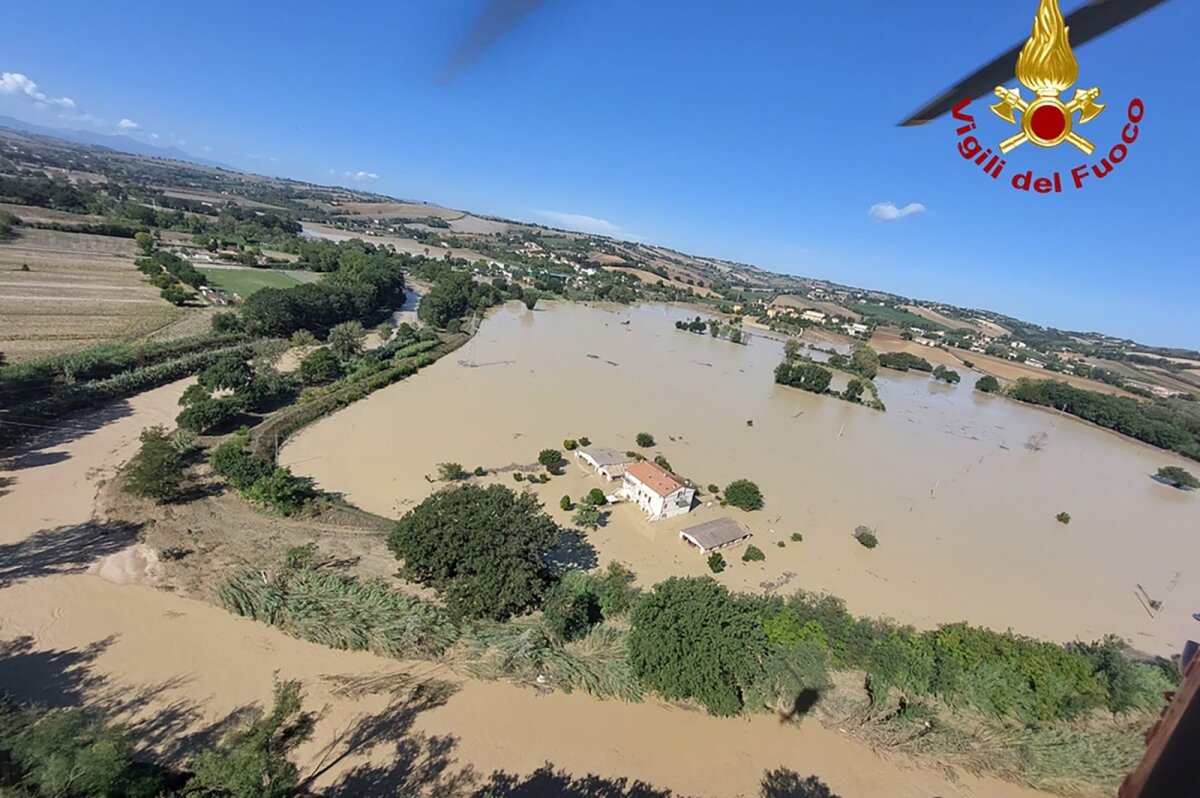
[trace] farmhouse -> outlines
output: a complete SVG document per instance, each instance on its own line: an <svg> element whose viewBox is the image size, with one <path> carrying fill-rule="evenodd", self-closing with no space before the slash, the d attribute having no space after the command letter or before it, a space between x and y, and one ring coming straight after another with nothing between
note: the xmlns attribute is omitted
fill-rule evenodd
<svg viewBox="0 0 1200 798"><path fill-rule="evenodd" d="M697 549L703 555L744 542L752 536L750 530L742 524L729 517L722 517L704 523L683 529L680 533L680 538Z"/></svg>
<svg viewBox="0 0 1200 798"><path fill-rule="evenodd" d="M649 461L641 461L625 467L622 487L617 491L618 495L642 508L648 515L651 521L664 519L690 512L695 490L686 486L677 476Z"/></svg>
<svg viewBox="0 0 1200 798"><path fill-rule="evenodd" d="M806 310L802 312L801 317L806 320L817 323L823 323L827 316L822 312L814 310Z"/></svg>
<svg viewBox="0 0 1200 798"><path fill-rule="evenodd" d="M576 450L575 455L599 475L610 481L617 479L624 475L627 466L631 462L631 458L613 449L601 447L583 447Z"/></svg>

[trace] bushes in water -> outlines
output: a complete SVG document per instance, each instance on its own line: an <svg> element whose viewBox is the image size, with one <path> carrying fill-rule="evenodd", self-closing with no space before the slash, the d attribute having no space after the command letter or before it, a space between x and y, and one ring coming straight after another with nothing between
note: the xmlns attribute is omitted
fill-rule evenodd
<svg viewBox="0 0 1200 798"><path fill-rule="evenodd" d="M732 481L726 488L724 494L724 501L728 504L746 511L752 511L761 509L764 503L761 491L754 482L743 479Z"/></svg>
<svg viewBox="0 0 1200 798"><path fill-rule="evenodd" d="M778 365L775 371L775 383L797 388L819 394L825 393L829 389L832 379L832 371L812 362L802 360L794 362L790 362L785 360Z"/></svg>
<svg viewBox="0 0 1200 798"><path fill-rule="evenodd" d="M907 352L892 352L879 354L879 365L886 368L902 371L914 370L929 373L934 371L933 365L925 359Z"/></svg>
<svg viewBox="0 0 1200 798"><path fill-rule="evenodd" d="M975 390L985 393L994 393L1000 390L1001 386L997 378L990 375L985 375L975 382Z"/></svg>
<svg viewBox="0 0 1200 798"><path fill-rule="evenodd" d="M712 573L720 573L724 571L727 564L722 554L718 552L712 552L706 560L707 565Z"/></svg>
<svg viewBox="0 0 1200 798"><path fill-rule="evenodd" d="M741 558L743 562L765 561L765 554L760 549L755 546L748 546L743 553Z"/></svg>
<svg viewBox="0 0 1200 798"><path fill-rule="evenodd" d="M649 433L641 432L636 435L635 440L638 446L645 448L651 447L655 445L655 438Z"/></svg>

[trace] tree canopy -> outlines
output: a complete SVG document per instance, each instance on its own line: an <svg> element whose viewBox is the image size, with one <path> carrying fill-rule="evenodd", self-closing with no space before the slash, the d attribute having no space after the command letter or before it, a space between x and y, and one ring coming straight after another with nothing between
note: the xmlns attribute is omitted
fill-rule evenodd
<svg viewBox="0 0 1200 798"><path fill-rule="evenodd" d="M182 456L169 440L164 427L156 426L144 430L140 435L141 447L131 462L126 487L131 493L163 502L170 500L178 496L184 468Z"/></svg>
<svg viewBox="0 0 1200 798"><path fill-rule="evenodd" d="M534 494L517 494L503 486L466 486L433 494L404 516L388 535L388 546L403 563L404 576L437 589L455 615L501 620L538 606L553 578L544 558L560 541L561 529L543 510Z"/></svg>
<svg viewBox="0 0 1200 798"><path fill-rule="evenodd" d="M975 390L985 393L993 393L998 392L1001 386L997 378L991 375L985 375L975 382Z"/></svg>
<svg viewBox="0 0 1200 798"><path fill-rule="evenodd" d="M752 511L762 509L764 503L762 494L759 488L754 482L744 479L739 479L730 483L725 489L724 498L726 503L747 511Z"/></svg>
<svg viewBox="0 0 1200 798"><path fill-rule="evenodd" d="M780 363L775 370L775 379L776 383L798 388L815 393L821 394L827 391L832 380L832 371L815 363L804 361L800 361L792 363L786 361Z"/></svg>
<svg viewBox="0 0 1200 798"><path fill-rule="evenodd" d="M757 678L768 647L767 636L755 613L748 610L745 599L733 594L709 578L693 579L673 578L659 584L635 606L631 618L633 627L629 637L630 660L635 672L645 685L669 700L695 699L713 715L733 715L743 708L743 694Z"/></svg>

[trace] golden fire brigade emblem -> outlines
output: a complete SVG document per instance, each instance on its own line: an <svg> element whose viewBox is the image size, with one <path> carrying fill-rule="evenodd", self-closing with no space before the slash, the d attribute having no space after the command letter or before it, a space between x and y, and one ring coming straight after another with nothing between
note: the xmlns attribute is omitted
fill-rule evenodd
<svg viewBox="0 0 1200 798"><path fill-rule="evenodd" d="M1094 144L1073 131L1074 113L1079 112L1078 124L1083 124L1098 116L1106 106L1095 102L1101 93L1099 88L1076 89L1073 99L1065 103L1059 97L1078 80L1078 63L1069 44L1068 32L1057 0L1041 0L1031 36L1022 49L1017 62L1016 78L1036 95L1027 102L1018 90L997 87L994 92L1001 102L991 106L992 111L1011 124L1018 124L1013 111L1021 112L1021 132L1001 142L999 146L1003 154L1027 141L1046 149L1068 141L1089 156L1094 150Z"/></svg>

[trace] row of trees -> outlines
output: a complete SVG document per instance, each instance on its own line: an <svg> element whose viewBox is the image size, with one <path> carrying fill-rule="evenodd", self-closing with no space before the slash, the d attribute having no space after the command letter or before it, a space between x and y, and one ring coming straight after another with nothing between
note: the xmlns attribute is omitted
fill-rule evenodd
<svg viewBox="0 0 1200 798"><path fill-rule="evenodd" d="M1052 407L1158 447L1178 452L1193 459L1200 460L1200 410L1193 407L1196 403L1173 401L1140 402L1134 399L1098 393L1075 387L1061 381L1021 378L1006 393L1017 400L1047 407Z"/></svg>
<svg viewBox="0 0 1200 798"><path fill-rule="evenodd" d="M818 394L827 393L832 380L832 372L820 365L810 361L802 361L791 363L785 360L778 365L775 371L775 383L798 388Z"/></svg>
<svg viewBox="0 0 1200 798"><path fill-rule="evenodd" d="M958 623L923 632L886 621L852 617L838 598L799 593L787 599L731 593L710 579L673 579L660 583L634 606L628 644L631 662L642 683L667 698L695 700L713 714L725 715L766 708L790 713L808 693L815 698L828 686L828 669L855 668L868 672L871 692L881 696L890 686L903 690L911 700L934 696L953 706L968 706L996 718L1012 718L1027 724L1071 720L1099 707L1115 712L1156 708L1178 675L1155 665L1134 663L1120 654L1122 644L1113 637L1096 643L1064 646Z"/></svg>
<svg viewBox="0 0 1200 798"><path fill-rule="evenodd" d="M409 257L394 255L383 249L375 249L369 257L351 256L346 264L320 282L304 284L284 289L268 288L260 290L249 297L243 305L242 316L247 331L259 335L287 337L299 330L307 330L322 338L334 325L351 320L373 322L386 310L402 306L405 296L405 283L402 269L409 261Z"/></svg>
<svg viewBox="0 0 1200 798"><path fill-rule="evenodd" d="M925 359L907 352L889 352L878 355L879 363L882 367L900 371L913 370L932 373L934 369L933 365Z"/></svg>

